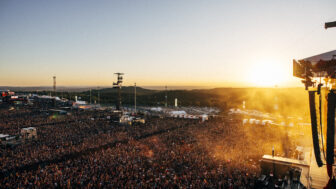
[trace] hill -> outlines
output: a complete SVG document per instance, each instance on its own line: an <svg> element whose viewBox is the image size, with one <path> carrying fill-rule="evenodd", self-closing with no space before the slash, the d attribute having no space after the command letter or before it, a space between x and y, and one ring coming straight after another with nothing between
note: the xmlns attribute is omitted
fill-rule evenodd
<svg viewBox="0 0 336 189"><path fill-rule="evenodd" d="M295 115L309 118L308 97L308 93L302 88L215 88L213 89L176 90L168 90L167 93L168 106L173 106L175 98L178 98L178 106L202 106L215 107L219 108L223 111L227 111L231 108L241 108L244 101L247 109L253 109L266 112L277 113L283 115ZM137 105L148 106L164 106L166 91L162 90L154 90L137 87ZM108 88L99 89L91 90L91 103L95 102L108 105L116 104L118 97L118 89ZM66 98L74 100L76 95L83 100L90 101L90 90L87 89L83 91L58 91L56 95ZM122 102L123 106L134 106L134 86L126 86L122 88ZM50 94L49 90L40 91L38 94ZM32 94L37 92L33 89Z"/></svg>
<svg viewBox="0 0 336 189"><path fill-rule="evenodd" d="M175 98L178 98L178 106L207 106L220 108L221 110L225 111L231 108L241 108L244 100L247 109L254 109L266 112L274 113L278 113L282 115L290 115L309 116L308 100L308 93L302 88L217 88L213 89L177 90L168 90L167 95L168 105L173 107ZM137 87L137 105L160 106L164 106L166 92L163 90L151 90ZM91 91L92 99L98 100L98 91L99 91L100 99L101 103L105 103L112 104L116 102L117 98L117 89L101 89L101 90L95 90ZM133 106L134 102L134 87L124 87L122 90L122 104ZM83 96L84 100L88 100L90 92L86 91L87 92L78 93L79 96Z"/></svg>

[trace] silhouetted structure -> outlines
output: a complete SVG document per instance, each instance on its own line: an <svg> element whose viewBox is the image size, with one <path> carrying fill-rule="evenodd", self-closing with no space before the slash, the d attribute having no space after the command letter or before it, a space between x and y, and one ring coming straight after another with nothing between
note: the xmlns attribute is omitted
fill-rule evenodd
<svg viewBox="0 0 336 189"><path fill-rule="evenodd" d="M56 95L56 76L53 76L53 90L55 97Z"/></svg>
<svg viewBox="0 0 336 189"><path fill-rule="evenodd" d="M113 88L117 88L118 90L118 99L116 105L116 109L119 110L120 110L121 104L121 89L123 78L124 73L119 73L120 72L116 73L113 73L117 75L117 82L113 82Z"/></svg>
<svg viewBox="0 0 336 189"><path fill-rule="evenodd" d="M135 110L135 114L136 112L136 82L134 85L134 100Z"/></svg>
<svg viewBox="0 0 336 189"><path fill-rule="evenodd" d="M165 107L167 107L167 86L165 86Z"/></svg>
<svg viewBox="0 0 336 189"><path fill-rule="evenodd" d="M336 21L332 22L326 22L325 25L325 29L331 28L332 27L336 27Z"/></svg>

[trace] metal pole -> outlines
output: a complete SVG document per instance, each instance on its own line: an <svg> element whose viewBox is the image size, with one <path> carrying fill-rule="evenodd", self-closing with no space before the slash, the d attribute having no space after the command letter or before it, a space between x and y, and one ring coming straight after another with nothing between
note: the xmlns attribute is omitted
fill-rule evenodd
<svg viewBox="0 0 336 189"><path fill-rule="evenodd" d="M91 88L90 90L90 105L91 103Z"/></svg>
<svg viewBox="0 0 336 189"><path fill-rule="evenodd" d="M121 86L119 86L118 91L118 103L117 110L121 110Z"/></svg>
<svg viewBox="0 0 336 189"><path fill-rule="evenodd" d="M134 96L135 110L135 114L137 112L136 107L136 82L134 85Z"/></svg>
<svg viewBox="0 0 336 189"><path fill-rule="evenodd" d="M53 87L54 93L54 97L56 97L56 76L53 76ZM56 107L56 98L54 98L54 107ZM51 94L50 95L51 97Z"/></svg>
<svg viewBox="0 0 336 189"><path fill-rule="evenodd" d="M53 76L53 88L54 96L56 96L56 76Z"/></svg>
<svg viewBox="0 0 336 189"><path fill-rule="evenodd" d="M167 109L167 86L165 86L165 106Z"/></svg>
<svg viewBox="0 0 336 189"><path fill-rule="evenodd" d="M98 104L100 104L100 90L98 86Z"/></svg>

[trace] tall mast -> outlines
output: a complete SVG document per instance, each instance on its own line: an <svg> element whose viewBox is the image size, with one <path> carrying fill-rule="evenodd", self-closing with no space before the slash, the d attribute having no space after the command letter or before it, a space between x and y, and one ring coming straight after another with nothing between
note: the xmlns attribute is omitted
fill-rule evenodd
<svg viewBox="0 0 336 189"><path fill-rule="evenodd" d="M100 104L100 90L98 85L98 104Z"/></svg>
<svg viewBox="0 0 336 189"><path fill-rule="evenodd" d="M91 87L90 89L90 105L91 103Z"/></svg>
<svg viewBox="0 0 336 189"><path fill-rule="evenodd" d="M115 73L113 74L117 75L117 82L113 82L113 88L117 88L118 90L118 99L116 105L116 110L120 110L121 108L121 88L123 80L123 76L121 76L125 74L123 73Z"/></svg>
<svg viewBox="0 0 336 189"><path fill-rule="evenodd" d="M165 106L167 109L167 86L165 86Z"/></svg>
<svg viewBox="0 0 336 189"><path fill-rule="evenodd" d="M137 110L136 109L136 82L134 85L134 100L135 112L135 114Z"/></svg>
<svg viewBox="0 0 336 189"><path fill-rule="evenodd" d="M54 96L56 96L56 76L53 76L53 88Z"/></svg>

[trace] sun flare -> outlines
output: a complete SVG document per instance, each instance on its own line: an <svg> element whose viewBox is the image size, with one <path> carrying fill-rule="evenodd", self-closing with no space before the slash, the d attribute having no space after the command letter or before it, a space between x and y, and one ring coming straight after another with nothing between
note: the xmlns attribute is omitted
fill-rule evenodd
<svg viewBox="0 0 336 189"><path fill-rule="evenodd" d="M285 68L281 67L281 64L277 62L273 61L261 61L259 62L253 65L253 66L249 71L248 78L248 82L255 86L262 87L271 87L283 84L286 80L287 73Z"/></svg>

